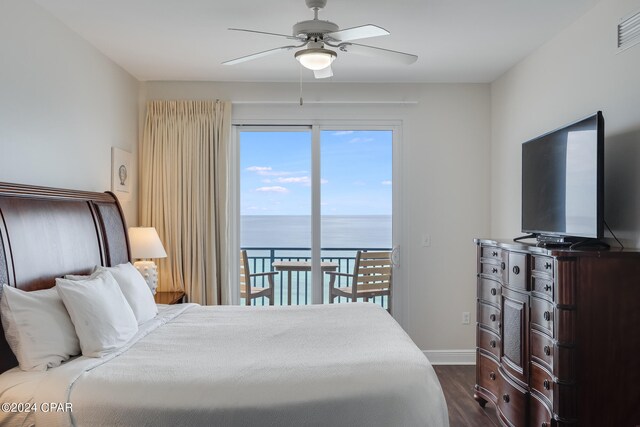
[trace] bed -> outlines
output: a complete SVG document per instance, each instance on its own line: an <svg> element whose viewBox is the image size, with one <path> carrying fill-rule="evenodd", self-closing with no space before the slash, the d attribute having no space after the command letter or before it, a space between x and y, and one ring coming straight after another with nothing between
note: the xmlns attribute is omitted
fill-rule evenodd
<svg viewBox="0 0 640 427"><path fill-rule="evenodd" d="M447 410L440 384L429 362L404 331L381 307L367 303L290 307L249 307L227 306L207 307L191 304L160 306L157 316L141 324L135 336L122 347L101 357L77 356L60 366L30 373L21 370L3 334L0 338L0 374L0 425L110 426L205 425L270 426L303 425L368 426L448 426ZM62 274L88 274L96 266L115 266L131 260L125 224L117 199L109 193L93 193L0 183L0 282L27 291L51 288Z"/></svg>

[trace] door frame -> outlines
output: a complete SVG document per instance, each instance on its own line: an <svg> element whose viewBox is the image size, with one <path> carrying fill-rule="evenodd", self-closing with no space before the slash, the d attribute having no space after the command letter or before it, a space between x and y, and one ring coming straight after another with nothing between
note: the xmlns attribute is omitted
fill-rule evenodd
<svg viewBox="0 0 640 427"><path fill-rule="evenodd" d="M311 129L312 135L312 168L311 172L312 182L312 304L322 303L323 294L322 287L313 285L315 283L322 283L322 273L320 267L320 255L321 235L320 231L321 200L321 185L320 180L321 168L320 147L321 149L320 133L324 130L351 130L355 131L372 130L381 130L392 131L392 246L394 250L394 256L392 312L396 320L405 320L408 314L405 309L408 298L408 289L403 279L406 275L406 262L402 262L403 241L406 235L406 224L402 193L404 178L402 167L402 120L359 120L355 119L343 120L307 120L303 119L281 120L259 120L244 119L232 121L228 163L229 190L228 209L229 229L227 242L228 250L231 254L240 254L240 134L241 130L264 131L296 131L295 127ZM239 256L229 256L229 297L226 302L237 305L240 301L239 286Z"/></svg>

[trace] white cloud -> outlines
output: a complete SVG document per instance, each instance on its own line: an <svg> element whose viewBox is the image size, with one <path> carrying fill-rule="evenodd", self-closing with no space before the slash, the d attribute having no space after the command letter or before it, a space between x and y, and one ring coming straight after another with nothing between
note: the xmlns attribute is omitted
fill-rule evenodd
<svg viewBox="0 0 640 427"><path fill-rule="evenodd" d="M268 170L270 171L262 171L258 172L259 175L266 176L286 176L294 174L299 172L276 171L274 171Z"/></svg>
<svg viewBox="0 0 640 427"><path fill-rule="evenodd" d="M303 176L301 177L290 177L282 178L284 177L276 178L274 181L278 183L287 184L301 184L305 186L311 186L311 180L309 176ZM329 181L323 178L320 180L321 184L327 184Z"/></svg>
<svg viewBox="0 0 640 427"><path fill-rule="evenodd" d="M390 180L385 180L380 183L383 185L392 185L392 181Z"/></svg>
<svg viewBox="0 0 640 427"><path fill-rule="evenodd" d="M279 183L294 183L309 184L311 179L307 176L303 176L301 177L291 177L283 178L281 177L276 179L275 181Z"/></svg>
<svg viewBox="0 0 640 427"><path fill-rule="evenodd" d="M307 173L306 171L275 171L269 166L252 166L247 168L246 167L246 171L253 172L261 176L287 176L296 174Z"/></svg>
<svg viewBox="0 0 640 427"><path fill-rule="evenodd" d="M271 167L267 166L251 166L245 169L248 171L255 172L260 172L271 171L272 169Z"/></svg>
<svg viewBox="0 0 640 427"><path fill-rule="evenodd" d="M349 135L353 133L355 131L337 131L333 133L333 136L338 136Z"/></svg>
<svg viewBox="0 0 640 427"><path fill-rule="evenodd" d="M279 186L271 186L267 187L262 187L256 188L255 192L256 191L261 192L267 192L284 193L288 193L289 191L287 188Z"/></svg>
<svg viewBox="0 0 640 427"><path fill-rule="evenodd" d="M347 142L352 143L357 143L370 142L374 140L373 138L357 137L351 139Z"/></svg>
<svg viewBox="0 0 640 427"><path fill-rule="evenodd" d="M268 166L251 166L247 168L246 167L246 171L253 172L257 173L258 175L265 176L275 176L288 175L292 173L290 172L285 172L273 171L272 167Z"/></svg>

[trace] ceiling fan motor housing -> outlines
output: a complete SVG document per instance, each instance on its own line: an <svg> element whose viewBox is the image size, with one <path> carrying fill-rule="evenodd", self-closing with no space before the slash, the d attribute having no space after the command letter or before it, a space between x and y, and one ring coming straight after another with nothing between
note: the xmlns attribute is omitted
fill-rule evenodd
<svg viewBox="0 0 640 427"><path fill-rule="evenodd" d="M306 4L310 9L314 9L316 8L321 9L325 7L327 2L327 0L305 0Z"/></svg>
<svg viewBox="0 0 640 427"><path fill-rule="evenodd" d="M310 38L314 38L323 36L325 34L335 32L339 30L339 26L334 23L329 21L319 20L311 20L303 21L299 22L293 26L293 36L297 37Z"/></svg>

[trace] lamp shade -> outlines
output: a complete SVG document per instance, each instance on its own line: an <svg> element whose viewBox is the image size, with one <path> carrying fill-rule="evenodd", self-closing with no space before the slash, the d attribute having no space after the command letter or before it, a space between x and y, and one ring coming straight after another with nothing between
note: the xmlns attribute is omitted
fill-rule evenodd
<svg viewBox="0 0 640 427"><path fill-rule="evenodd" d="M331 64L337 55L334 51L322 48L310 48L302 50L295 53L295 58L306 68L315 71L323 69L331 65Z"/></svg>
<svg viewBox="0 0 640 427"><path fill-rule="evenodd" d="M155 227L132 227L128 229L132 257L138 259L166 258L167 255L161 242Z"/></svg>

